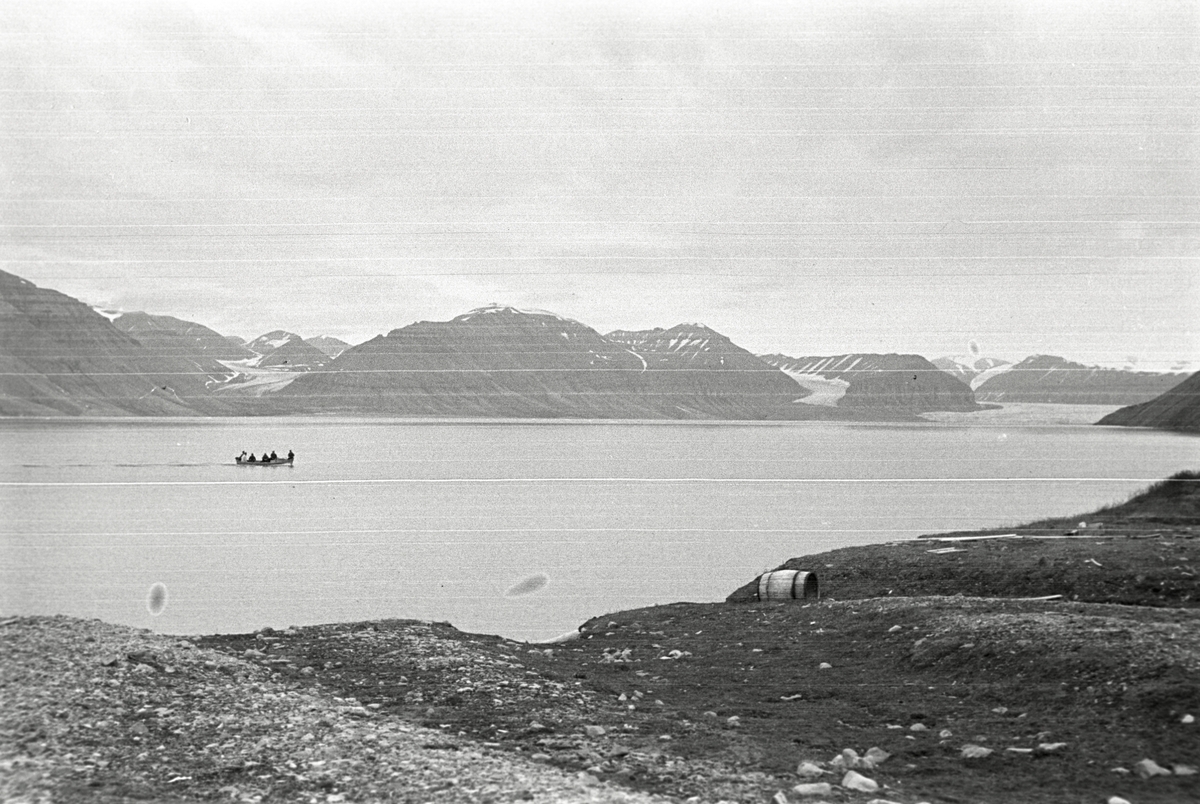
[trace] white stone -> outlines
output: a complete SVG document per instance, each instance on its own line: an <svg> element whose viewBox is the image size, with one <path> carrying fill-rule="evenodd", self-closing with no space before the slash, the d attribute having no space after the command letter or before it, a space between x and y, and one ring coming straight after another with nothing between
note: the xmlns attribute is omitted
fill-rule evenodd
<svg viewBox="0 0 1200 804"><path fill-rule="evenodd" d="M1056 752L1067 746L1067 743L1063 742L1058 742L1050 743L1045 742L1037 744L1037 751L1044 753L1051 753Z"/></svg>
<svg viewBox="0 0 1200 804"><path fill-rule="evenodd" d="M586 734L591 737L598 737L606 734L606 730L603 726L595 725L587 725L583 728Z"/></svg>
<svg viewBox="0 0 1200 804"><path fill-rule="evenodd" d="M1135 764L1134 769L1138 776L1143 779L1148 779L1155 776L1163 775L1167 776L1171 775L1171 771L1158 765L1157 763L1147 757Z"/></svg>
<svg viewBox="0 0 1200 804"><path fill-rule="evenodd" d="M826 662L821 662L818 669L825 670L832 669L832 665Z"/></svg>
<svg viewBox="0 0 1200 804"><path fill-rule="evenodd" d="M792 789L793 793L799 796L823 796L832 794L832 786L826 782L818 782L814 783L803 783L795 785Z"/></svg>
<svg viewBox="0 0 1200 804"><path fill-rule="evenodd" d="M1118 796L1112 796L1107 799L1106 804L1132 804L1128 800Z"/></svg>
<svg viewBox="0 0 1200 804"><path fill-rule="evenodd" d="M864 758L872 762L873 764L878 765L890 758L891 754L878 747L870 747L864 755Z"/></svg>
<svg viewBox="0 0 1200 804"><path fill-rule="evenodd" d="M1180 764L1174 764L1172 767L1173 773L1178 776L1191 776L1197 774L1197 769L1191 766Z"/></svg>
<svg viewBox="0 0 1200 804"><path fill-rule="evenodd" d="M928 731L928 727L922 723L913 723L909 728L910 731L915 732L921 732Z"/></svg>
<svg viewBox="0 0 1200 804"><path fill-rule="evenodd" d="M992 749L973 744L966 744L961 750L961 757L971 759L988 757L993 753Z"/></svg>
<svg viewBox="0 0 1200 804"><path fill-rule="evenodd" d="M786 795L783 791L778 791L772 798L773 804L788 804L788 799Z"/></svg>
<svg viewBox="0 0 1200 804"><path fill-rule="evenodd" d="M848 789L869 793L878 790L879 786L877 782L852 770L846 773L841 782L841 786Z"/></svg>
<svg viewBox="0 0 1200 804"><path fill-rule="evenodd" d="M820 776L826 772L820 766L810 760L805 760L800 762L796 770L796 775L807 778Z"/></svg>
<svg viewBox="0 0 1200 804"><path fill-rule="evenodd" d="M1188 724L1193 724L1195 721L1195 717L1191 714L1184 714L1181 719L1181 723Z"/></svg>

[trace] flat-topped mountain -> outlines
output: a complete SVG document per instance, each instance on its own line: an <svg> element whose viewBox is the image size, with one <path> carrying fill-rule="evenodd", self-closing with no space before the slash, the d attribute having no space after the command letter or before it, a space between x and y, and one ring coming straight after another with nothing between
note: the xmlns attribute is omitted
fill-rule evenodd
<svg viewBox="0 0 1200 804"><path fill-rule="evenodd" d="M1146 402L1122 408L1102 418L1097 424L1145 427L1179 431L1200 432L1200 372L1197 372L1156 398Z"/></svg>
<svg viewBox="0 0 1200 804"><path fill-rule="evenodd" d="M123 414L172 415L228 412L228 408L212 399L205 386L210 377L203 365L169 350L163 351L146 346L87 305L57 291L41 288L19 277L0 270L0 415L119 415Z"/></svg>
<svg viewBox="0 0 1200 804"><path fill-rule="evenodd" d="M804 400L808 404L852 408L901 409L915 413L929 411L970 411L979 409L969 386L941 370L920 355L863 353L829 356L792 357L780 354L766 355L762 359L813 391L812 396Z"/></svg>
<svg viewBox="0 0 1200 804"><path fill-rule="evenodd" d="M422 415L530 417L655 417L637 376L648 369L644 360L619 344L612 343L581 323L543 311L521 311L511 307L491 306L471 311L446 322L417 322L344 351L327 366L300 377L279 394L295 403L330 410L385 412L394 415Z"/></svg>
<svg viewBox="0 0 1200 804"><path fill-rule="evenodd" d="M1146 402L1166 392L1184 380L1186 375L1144 372L1084 365L1051 355L1037 355L1026 358L1002 373L989 377L975 388L977 399L984 402L1126 405Z"/></svg>

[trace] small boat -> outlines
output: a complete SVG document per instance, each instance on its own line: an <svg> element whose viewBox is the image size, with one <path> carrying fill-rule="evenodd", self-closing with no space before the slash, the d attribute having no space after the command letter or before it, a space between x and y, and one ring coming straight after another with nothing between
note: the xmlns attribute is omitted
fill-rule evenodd
<svg viewBox="0 0 1200 804"><path fill-rule="evenodd" d="M253 461L246 460L239 456L235 458L236 464L242 466L259 466L263 467L272 466L291 466L294 462L294 457L288 458L282 458Z"/></svg>

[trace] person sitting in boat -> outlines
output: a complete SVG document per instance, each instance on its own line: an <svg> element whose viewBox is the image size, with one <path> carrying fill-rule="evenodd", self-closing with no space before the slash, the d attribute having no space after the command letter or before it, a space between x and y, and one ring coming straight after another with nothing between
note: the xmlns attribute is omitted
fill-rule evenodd
<svg viewBox="0 0 1200 804"><path fill-rule="evenodd" d="M270 460L274 461L279 459L275 451L273 450L270 455Z"/></svg>
<svg viewBox="0 0 1200 804"><path fill-rule="evenodd" d="M292 461L294 458L294 452L290 450L289 451L287 457L287 461Z"/></svg>
<svg viewBox="0 0 1200 804"><path fill-rule="evenodd" d="M257 462L255 455L251 453L247 461L248 462Z"/></svg>
<svg viewBox="0 0 1200 804"><path fill-rule="evenodd" d="M239 457L238 455L238 459L241 461L245 461L247 456L247 455L246 451L243 451Z"/></svg>
<svg viewBox="0 0 1200 804"><path fill-rule="evenodd" d="M270 462L270 458L267 452L268 451L264 451L262 457L261 462Z"/></svg>

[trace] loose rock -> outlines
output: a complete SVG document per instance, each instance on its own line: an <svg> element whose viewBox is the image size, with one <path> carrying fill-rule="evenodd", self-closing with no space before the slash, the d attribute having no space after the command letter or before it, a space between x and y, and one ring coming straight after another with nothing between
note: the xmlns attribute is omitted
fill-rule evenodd
<svg viewBox="0 0 1200 804"><path fill-rule="evenodd" d="M1157 776L1171 776L1171 771L1158 765L1157 763L1147 757L1135 764L1134 770L1141 779L1148 779Z"/></svg>
<svg viewBox="0 0 1200 804"><path fill-rule="evenodd" d="M804 760L797 766L796 773L798 776L810 778L819 776L827 773L819 765L809 760Z"/></svg>
<svg viewBox="0 0 1200 804"><path fill-rule="evenodd" d="M818 782L814 783L803 783L795 785L792 789L793 793L799 796L824 796L832 794L832 786L826 782Z"/></svg>
<svg viewBox="0 0 1200 804"><path fill-rule="evenodd" d="M875 780L871 779L851 770L846 773L841 782L841 786L845 788L862 792L874 792L879 789L879 784Z"/></svg>

